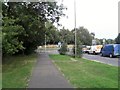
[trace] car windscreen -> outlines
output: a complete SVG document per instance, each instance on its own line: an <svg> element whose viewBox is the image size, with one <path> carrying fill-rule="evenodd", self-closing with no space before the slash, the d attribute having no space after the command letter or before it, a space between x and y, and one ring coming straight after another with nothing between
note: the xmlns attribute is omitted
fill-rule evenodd
<svg viewBox="0 0 120 90"><path fill-rule="evenodd" d="M120 53L120 44L116 44L115 46L114 44L114 49L115 51L119 51Z"/></svg>

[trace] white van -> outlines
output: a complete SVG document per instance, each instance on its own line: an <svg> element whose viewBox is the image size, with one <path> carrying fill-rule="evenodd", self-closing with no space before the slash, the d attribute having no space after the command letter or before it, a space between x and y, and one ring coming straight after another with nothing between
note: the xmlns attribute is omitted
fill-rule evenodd
<svg viewBox="0 0 120 90"><path fill-rule="evenodd" d="M101 47L102 49L103 45L93 45L95 46L91 46L89 52L88 50L88 54L99 54L101 51Z"/></svg>

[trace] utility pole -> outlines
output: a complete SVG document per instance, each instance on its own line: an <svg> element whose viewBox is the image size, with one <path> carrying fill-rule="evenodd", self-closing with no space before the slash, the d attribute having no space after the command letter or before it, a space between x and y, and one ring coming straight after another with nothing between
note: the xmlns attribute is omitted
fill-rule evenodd
<svg viewBox="0 0 120 90"><path fill-rule="evenodd" d="M45 53L46 51L46 32L45 34Z"/></svg>
<svg viewBox="0 0 120 90"><path fill-rule="evenodd" d="M77 33L76 30L76 0L74 0L74 16L75 22L74 20L75 25L74 30L75 28L75 57L76 59L77 51L77 44L76 33Z"/></svg>
<svg viewBox="0 0 120 90"><path fill-rule="evenodd" d="M45 53L46 51L46 30L45 32ZM46 27L46 21L45 23L45 29Z"/></svg>

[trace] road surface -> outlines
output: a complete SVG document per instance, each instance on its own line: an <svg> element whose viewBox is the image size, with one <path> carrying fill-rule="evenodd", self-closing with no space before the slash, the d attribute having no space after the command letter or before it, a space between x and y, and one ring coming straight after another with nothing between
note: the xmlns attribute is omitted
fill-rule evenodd
<svg viewBox="0 0 120 90"><path fill-rule="evenodd" d="M95 55L87 54L83 54L83 58L84 58L98 62L104 63L107 64L114 66L118 66L118 63L120 67L120 58L112 58L106 57L102 57L99 55Z"/></svg>

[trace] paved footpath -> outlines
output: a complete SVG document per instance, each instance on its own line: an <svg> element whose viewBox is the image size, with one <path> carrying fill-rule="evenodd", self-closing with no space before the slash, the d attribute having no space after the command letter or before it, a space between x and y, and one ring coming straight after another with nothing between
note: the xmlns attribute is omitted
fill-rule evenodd
<svg viewBox="0 0 120 90"><path fill-rule="evenodd" d="M72 87L64 77L62 74L53 63L52 60L51 61L48 55L49 54L42 53L38 55L38 59L34 69L28 85L28 88L72 88Z"/></svg>

